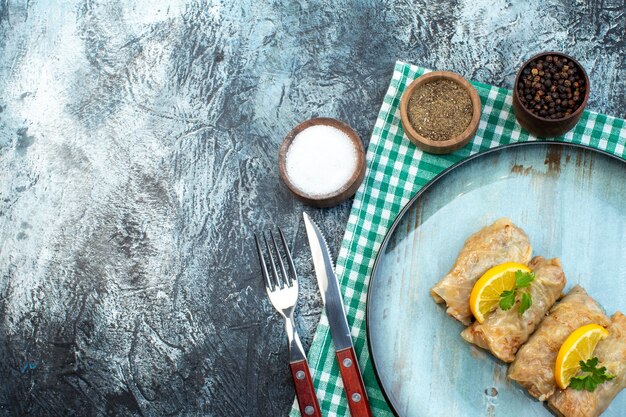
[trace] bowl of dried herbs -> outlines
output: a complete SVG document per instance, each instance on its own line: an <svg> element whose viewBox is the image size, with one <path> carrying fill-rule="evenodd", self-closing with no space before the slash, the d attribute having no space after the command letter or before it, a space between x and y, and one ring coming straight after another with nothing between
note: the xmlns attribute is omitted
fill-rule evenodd
<svg viewBox="0 0 626 417"><path fill-rule="evenodd" d="M417 146L427 152L438 154L450 153L466 145L476 133L481 113L481 103L477 92L467 80L458 74L447 71L435 71L420 76L407 87L401 99L400 110L402 125L406 136Z"/></svg>

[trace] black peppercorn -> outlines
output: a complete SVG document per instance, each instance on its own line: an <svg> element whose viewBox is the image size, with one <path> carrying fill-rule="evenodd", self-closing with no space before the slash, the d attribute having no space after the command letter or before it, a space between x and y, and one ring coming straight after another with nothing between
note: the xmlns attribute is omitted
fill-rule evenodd
<svg viewBox="0 0 626 417"><path fill-rule="evenodd" d="M540 117L547 117L556 119L570 115L581 105L584 98L584 76L575 63L569 59L551 55L548 55L537 60L530 62L521 72L517 86L518 97L525 107Z"/></svg>

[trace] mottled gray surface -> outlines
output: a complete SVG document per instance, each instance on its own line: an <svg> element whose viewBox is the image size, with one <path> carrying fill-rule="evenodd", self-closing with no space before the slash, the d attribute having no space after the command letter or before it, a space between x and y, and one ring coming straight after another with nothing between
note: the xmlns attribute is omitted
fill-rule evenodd
<svg viewBox="0 0 626 417"><path fill-rule="evenodd" d="M517 66L532 53L548 49L568 50L589 70L593 89L588 108L624 117L626 105L625 1L568 2L467 0L438 2L370 1L276 2L249 1L209 2L61 2L0 0L0 415L158 415L285 416L293 400L283 324L266 299L250 234L281 222L290 240L303 281L297 323L308 347L321 308L300 217L303 208L279 181L275 161L280 140L296 122L318 115L337 117L353 125L367 142L396 58L431 67L455 70L475 80L510 87ZM336 254L351 205L348 201L335 209L309 211L324 225Z"/></svg>

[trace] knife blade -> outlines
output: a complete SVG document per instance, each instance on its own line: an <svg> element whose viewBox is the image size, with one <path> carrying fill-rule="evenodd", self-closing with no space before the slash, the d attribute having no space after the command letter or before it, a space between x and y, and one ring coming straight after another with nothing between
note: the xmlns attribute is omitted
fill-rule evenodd
<svg viewBox="0 0 626 417"><path fill-rule="evenodd" d="M317 224L304 212L303 216L311 251L318 284L328 320L332 339L334 344L350 412L353 417L372 417L371 411L356 357L345 312L343 301L338 281L334 271L332 259L325 239Z"/></svg>

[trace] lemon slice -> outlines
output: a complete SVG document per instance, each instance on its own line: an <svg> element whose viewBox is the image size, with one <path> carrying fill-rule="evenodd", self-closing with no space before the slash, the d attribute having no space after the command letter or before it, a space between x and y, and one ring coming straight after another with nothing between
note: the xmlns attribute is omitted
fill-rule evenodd
<svg viewBox="0 0 626 417"><path fill-rule="evenodd" d="M598 342L608 336L608 331L603 327L597 324L590 324L578 328L568 336L562 345L557 356L555 367L555 380L560 389L566 389L572 379L580 370L580 361L586 361L592 358L592 356Z"/></svg>
<svg viewBox="0 0 626 417"><path fill-rule="evenodd" d="M496 309L500 301L500 296L504 291L514 289L516 281L515 276L516 271L520 270L526 272L532 272L527 266L519 263L507 262L496 266L488 270L478 279L473 288L470 297L470 309L476 319L479 323L483 323L487 314Z"/></svg>

